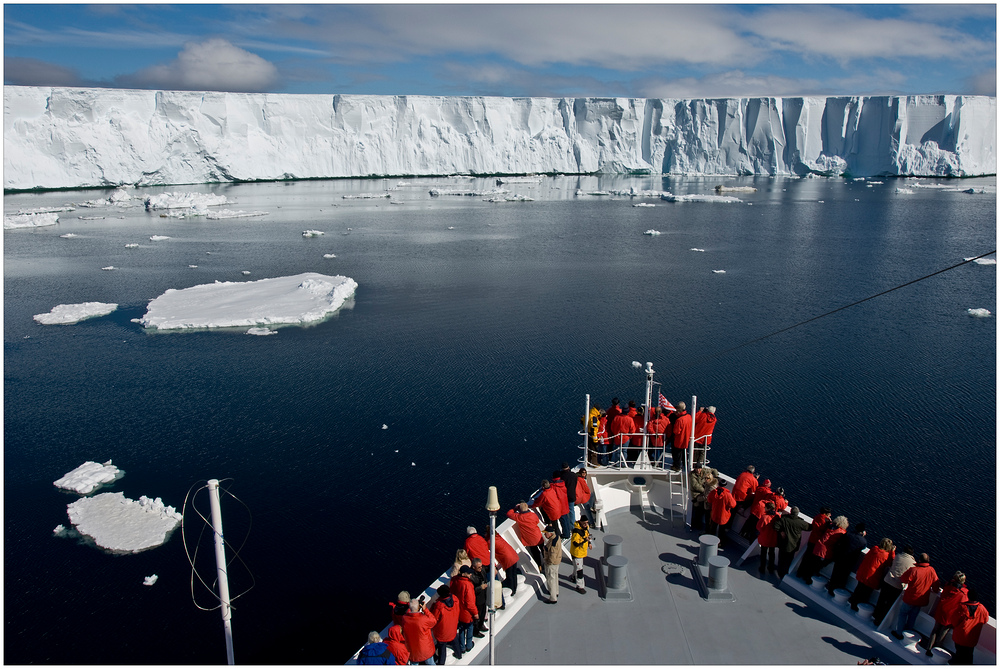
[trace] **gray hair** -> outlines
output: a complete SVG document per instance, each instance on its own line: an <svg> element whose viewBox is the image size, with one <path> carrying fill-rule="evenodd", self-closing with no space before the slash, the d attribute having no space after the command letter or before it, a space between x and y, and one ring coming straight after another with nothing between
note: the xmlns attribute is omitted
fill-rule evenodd
<svg viewBox="0 0 1000 669"><path fill-rule="evenodd" d="M849 526L849 522L846 516L841 515L833 519L832 523L836 528L841 529L845 529Z"/></svg>
<svg viewBox="0 0 1000 669"><path fill-rule="evenodd" d="M382 639L379 633L375 631L371 631L368 636L368 643L378 643L382 641Z"/></svg>

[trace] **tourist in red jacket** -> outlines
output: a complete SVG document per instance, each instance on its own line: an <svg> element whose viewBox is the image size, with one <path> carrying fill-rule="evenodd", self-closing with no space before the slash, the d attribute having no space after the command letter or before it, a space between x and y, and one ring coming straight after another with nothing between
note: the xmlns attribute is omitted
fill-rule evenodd
<svg viewBox="0 0 1000 669"><path fill-rule="evenodd" d="M773 503L773 496L767 487L767 494L756 497L750 506L746 520L740 530L739 534L750 542L756 538L758 521L763 517L765 511L765 505L769 502ZM759 493L763 488L758 488Z"/></svg>
<svg viewBox="0 0 1000 669"><path fill-rule="evenodd" d="M673 435L672 450L672 455L673 463L671 469L673 471L680 471L685 461L685 455L687 451L692 433L693 428L692 417L686 410L686 404L680 401L677 406L678 416L672 422L672 431Z"/></svg>
<svg viewBox="0 0 1000 669"><path fill-rule="evenodd" d="M559 472L553 472L553 477L551 480L551 488L554 492L559 503L559 513L558 520L562 531L561 538L565 539L570 536L572 529L572 523L570 523L569 510L569 503L567 495L565 482L560 478L556 476Z"/></svg>
<svg viewBox="0 0 1000 669"><path fill-rule="evenodd" d="M422 602L410 601L410 611L404 616L402 625L405 642L410 654L410 661L417 664L427 664L430 659L432 664L436 648L435 642L432 630L437 622L437 617L425 608Z"/></svg>
<svg viewBox="0 0 1000 669"><path fill-rule="evenodd" d="M590 507L590 501L592 496L592 492L587 477L587 470L581 466L577 473L576 503L580 506L584 516L587 517L592 527L595 525L594 521L594 517Z"/></svg>
<svg viewBox="0 0 1000 669"><path fill-rule="evenodd" d="M437 590L437 599L432 601L428 608L437 617L437 621L432 630L436 645L436 663L443 666L446 662L448 646L452 648L454 659L461 659L463 652L457 632L461 605L451 594L449 585L442 585Z"/></svg>
<svg viewBox="0 0 1000 669"><path fill-rule="evenodd" d="M717 419L715 415L716 408L713 406L708 406L699 411L694 420L695 452L695 462L704 463L706 459L707 448L710 446Z"/></svg>
<svg viewBox="0 0 1000 669"><path fill-rule="evenodd" d="M458 574L450 580L449 585L452 596L457 599L460 606L458 630L459 645L463 648L463 652L469 652L473 649L474 622L478 619L479 613L476 602L476 596L475 587L469 577L472 569L468 566L462 566Z"/></svg>
<svg viewBox="0 0 1000 669"><path fill-rule="evenodd" d="M776 568L776 552L778 540L778 536L773 522L778 518L773 501L764 502L764 508L761 516L756 525L758 533L757 539L760 549L760 562L758 572L763 575L766 568L769 573L774 573Z"/></svg>
<svg viewBox="0 0 1000 669"><path fill-rule="evenodd" d="M649 455L651 462L662 465L664 452L663 448L664 444L664 434L670 425L669 419L665 416L660 408L656 407L653 411L653 416L646 426L646 431L648 438Z"/></svg>
<svg viewBox="0 0 1000 669"><path fill-rule="evenodd" d="M773 500L775 504L776 512L780 515L784 513L788 504L786 499L784 496L784 489L780 487L773 492Z"/></svg>
<svg viewBox="0 0 1000 669"><path fill-rule="evenodd" d="M394 623L389 627L385 641L388 648L395 658L397 665L407 665L409 660L409 652L406 646L402 628L399 624Z"/></svg>
<svg viewBox="0 0 1000 669"><path fill-rule="evenodd" d="M951 664L973 664L974 650L979 641L982 628L989 620L989 614L985 606L979 603L977 594L973 588L969 588L967 593L968 599L959 606L953 619L954 623L952 638L956 648L956 652Z"/></svg>
<svg viewBox="0 0 1000 669"><path fill-rule="evenodd" d="M409 592L404 590L399 593L397 597L397 601L390 603L392 610L392 619L394 624L401 625L403 616L409 611L409 604L411 600Z"/></svg>
<svg viewBox="0 0 1000 669"><path fill-rule="evenodd" d="M519 540L525 547L540 569L542 569L542 555L540 546L544 543L539 524L538 515L531 511L526 502L522 501L515 508L507 511L507 517L513 520L515 524L514 528Z"/></svg>
<svg viewBox="0 0 1000 669"><path fill-rule="evenodd" d="M644 431L645 431L646 420L642 409L635 409L633 406L629 411L633 421L633 427L631 431L633 435L630 440L630 445L627 451L626 461L631 465L635 464L641 451Z"/></svg>
<svg viewBox="0 0 1000 669"><path fill-rule="evenodd" d="M489 544L486 539L477 533L475 527L469 526L467 529L467 536L465 540L464 546L467 553L471 559L478 558L485 564L490 565L490 551Z"/></svg>
<svg viewBox="0 0 1000 669"><path fill-rule="evenodd" d="M901 582L907 586L903 592L901 604L895 627L891 633L898 639L903 639L902 630L913 628L922 607L928 604L931 590L939 590L937 573L929 564L929 556L925 553L921 553L917 558L917 563L906 571L901 578Z"/></svg>
<svg viewBox="0 0 1000 669"><path fill-rule="evenodd" d="M609 443L610 463L620 463L625 456L624 449L625 445L629 443L629 434L634 430L634 423L629 415L624 413L620 413L612 417L610 410L608 414L607 430Z"/></svg>
<svg viewBox="0 0 1000 669"><path fill-rule="evenodd" d="M706 502L710 507L710 521L708 529L709 533L716 534L719 538L719 549L723 548L727 542L726 533L728 524L731 518L731 513L736 503L732 493L726 489L726 481L719 478L718 486L707 495Z"/></svg>
<svg viewBox="0 0 1000 669"><path fill-rule="evenodd" d="M759 475L755 473L755 469L754 465L748 465L745 471L739 474L736 479L734 484L732 493L737 503L737 508L742 509L748 507L752 501L752 496L758 485L758 479Z"/></svg>
<svg viewBox="0 0 1000 669"><path fill-rule="evenodd" d="M852 610L859 611L858 605L862 603L868 603L873 592L880 588L884 574L891 562L895 557L895 547L893 541L888 538L883 538L878 546L871 548L862 560L856 571L857 584L850 600Z"/></svg>
<svg viewBox="0 0 1000 669"><path fill-rule="evenodd" d="M504 573L504 578L501 585L510 589L512 596L516 594L517 586L517 575L519 571L518 563L519 557L517 553L498 532L495 536L495 545L498 564Z"/></svg>
<svg viewBox="0 0 1000 669"><path fill-rule="evenodd" d="M932 650L934 646L943 644L944 638L953 627L959 608L968 598L968 590L965 585L966 577L961 571L957 571L948 584L943 587L935 609L935 624L927 643L926 652L929 656L933 656Z"/></svg>
<svg viewBox="0 0 1000 669"><path fill-rule="evenodd" d="M531 504L530 507L540 509L543 515L543 520L548 524L555 524L558 533L559 527L558 521L561 515L561 504L557 492L553 489L550 480L542 480L540 493Z"/></svg>
<svg viewBox="0 0 1000 669"><path fill-rule="evenodd" d="M835 544L845 533L849 523L845 516L837 516L831 523L816 542L809 544L813 546L812 550L804 554L796 575L808 584L812 584L812 578L832 559L830 555L832 549Z"/></svg>

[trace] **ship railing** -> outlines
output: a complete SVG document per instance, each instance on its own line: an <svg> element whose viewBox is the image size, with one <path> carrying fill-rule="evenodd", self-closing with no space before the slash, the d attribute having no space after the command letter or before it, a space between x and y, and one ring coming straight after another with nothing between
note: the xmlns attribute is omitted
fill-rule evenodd
<svg viewBox="0 0 1000 669"><path fill-rule="evenodd" d="M585 438L585 445L578 447L584 452L579 463L595 467L606 467L614 469L667 470L673 465L667 436L663 438L665 444L661 447L647 442L657 436L644 432L623 433L614 437L605 437L604 441L592 442L587 432L581 431L577 434ZM690 470L695 462L703 465L709 463L708 453L711 449L710 443L711 435L705 435L694 440L695 450L685 449L685 470ZM648 437L646 446L636 446L631 444L632 437ZM611 440L619 437L627 438L628 442L620 446L612 445ZM632 461L627 457L632 453L637 453L637 457ZM603 462L604 457L608 459L608 464L594 464Z"/></svg>

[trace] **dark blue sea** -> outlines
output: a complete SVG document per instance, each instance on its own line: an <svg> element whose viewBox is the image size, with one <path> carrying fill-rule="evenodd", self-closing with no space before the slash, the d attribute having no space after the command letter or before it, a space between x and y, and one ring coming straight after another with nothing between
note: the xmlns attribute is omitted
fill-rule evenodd
<svg viewBox="0 0 1000 669"><path fill-rule="evenodd" d="M718 407L711 463L732 476L751 462L809 515L823 505L867 525L872 544L884 536L928 553L940 575L962 569L996 614L996 319L971 317L968 308L996 309L996 265L967 264L749 345L739 345L996 249L996 179L847 181L839 179L557 177L507 188L534 201L493 203L476 196L430 196L430 188L490 189L493 179L344 180L137 189L136 194L210 191L230 198L229 210L268 210L265 217L221 220L161 218L158 212L110 207L63 212L57 227L4 231L4 662L11 664L213 664L226 660L220 612L199 610L180 531L160 548L117 557L52 534L76 496L58 491L51 483L86 460L112 461L127 474L107 490L158 498L180 509L188 492L211 477L224 480L223 512L230 549L243 545L229 573L234 606L235 657L241 663L342 663L389 619L389 603L400 589L420 591L449 565L468 525L487 527L486 488L497 485L505 509L529 494L560 462L577 458L585 392L605 406L613 396L641 401L645 379L630 363L652 361L668 398ZM135 323L150 300L171 288L290 275L308 271L350 276L359 283L354 305L320 324L256 338L237 330L150 334ZM719 184L757 187L735 205L576 194L632 188L708 194ZM41 326L31 318L57 305L89 301L119 303L112 315L67 326ZM4 212L107 197L109 190L5 195ZM187 540L209 556L212 548L189 507ZM391 200L342 198L393 188ZM305 229L323 230L323 237L302 238ZM207 515L204 493L193 505Z"/></svg>

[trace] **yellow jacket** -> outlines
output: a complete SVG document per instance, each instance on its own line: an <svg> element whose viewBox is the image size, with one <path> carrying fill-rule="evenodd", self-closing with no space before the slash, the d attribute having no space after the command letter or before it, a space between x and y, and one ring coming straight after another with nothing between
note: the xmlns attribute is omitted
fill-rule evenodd
<svg viewBox="0 0 1000 669"><path fill-rule="evenodd" d="M570 549L570 553L573 558L582 558L587 557L590 541L590 534L589 529L583 529L579 521L575 523L571 536Z"/></svg>

